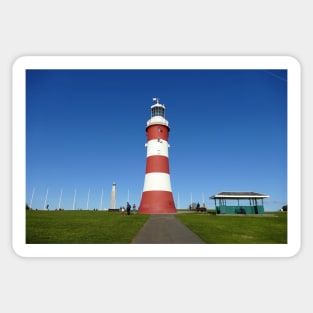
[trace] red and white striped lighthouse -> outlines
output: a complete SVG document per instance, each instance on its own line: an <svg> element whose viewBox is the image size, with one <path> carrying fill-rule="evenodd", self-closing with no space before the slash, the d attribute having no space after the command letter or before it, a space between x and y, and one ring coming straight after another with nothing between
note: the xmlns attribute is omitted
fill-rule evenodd
<svg viewBox="0 0 313 313"><path fill-rule="evenodd" d="M168 122L165 118L165 106L159 102L159 99L153 98L154 103L151 107L151 117L147 122L146 130L147 142L145 145L147 147L146 170L145 175L144 186L141 200L138 211L139 213L148 214L159 214L176 213L175 205L172 193L170 178L168 154L168 149L170 146L168 143L169 129Z"/></svg>

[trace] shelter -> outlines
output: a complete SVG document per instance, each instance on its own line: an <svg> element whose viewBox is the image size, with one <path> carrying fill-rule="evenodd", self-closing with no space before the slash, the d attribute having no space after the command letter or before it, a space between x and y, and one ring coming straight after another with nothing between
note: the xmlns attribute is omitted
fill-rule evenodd
<svg viewBox="0 0 313 313"><path fill-rule="evenodd" d="M221 192L210 197L210 199L214 199L215 203L216 214L264 214L264 208L263 199L269 197L269 195L262 194L254 192Z"/></svg>

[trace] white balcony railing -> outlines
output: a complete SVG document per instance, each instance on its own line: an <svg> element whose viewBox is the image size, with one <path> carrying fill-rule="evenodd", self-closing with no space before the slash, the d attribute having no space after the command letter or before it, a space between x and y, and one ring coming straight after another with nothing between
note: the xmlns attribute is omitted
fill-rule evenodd
<svg viewBox="0 0 313 313"><path fill-rule="evenodd" d="M147 121L147 126L153 125L155 124L159 124L163 125L168 126L169 123L168 122L166 119L160 116L155 116L153 117Z"/></svg>

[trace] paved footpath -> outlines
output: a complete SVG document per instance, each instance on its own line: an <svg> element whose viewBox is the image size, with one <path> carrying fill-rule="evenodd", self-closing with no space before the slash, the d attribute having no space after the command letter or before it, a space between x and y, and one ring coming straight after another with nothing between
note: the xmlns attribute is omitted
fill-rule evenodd
<svg viewBox="0 0 313 313"><path fill-rule="evenodd" d="M137 235L132 242L134 244L204 244L204 242L195 234L191 231L183 224L178 220L176 219L175 214L152 214Z"/></svg>

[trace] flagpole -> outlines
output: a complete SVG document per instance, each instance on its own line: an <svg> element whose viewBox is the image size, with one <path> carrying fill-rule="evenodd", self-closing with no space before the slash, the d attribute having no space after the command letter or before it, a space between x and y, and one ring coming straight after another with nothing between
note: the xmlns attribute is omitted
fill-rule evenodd
<svg viewBox="0 0 313 313"><path fill-rule="evenodd" d="M33 189L30 202L30 209L32 209L32 205L33 197L35 192L35 188L33 188Z"/></svg>
<svg viewBox="0 0 313 313"><path fill-rule="evenodd" d="M90 187L88 191L87 202L87 206L86 204L87 207L87 211L89 207L88 208L89 204L89 200L90 192Z"/></svg>
<svg viewBox="0 0 313 313"><path fill-rule="evenodd" d="M58 209L61 209L61 203L62 197L63 189L61 189L59 201Z"/></svg>
<svg viewBox="0 0 313 313"><path fill-rule="evenodd" d="M102 206L103 194L103 187L102 189L101 197L100 206L100 210L102 210Z"/></svg>
<svg viewBox="0 0 313 313"><path fill-rule="evenodd" d="M73 210L75 210L76 200L76 188L74 191L73 205Z"/></svg>
<svg viewBox="0 0 313 313"><path fill-rule="evenodd" d="M44 211L46 208L46 206L48 194L48 189L47 187L46 193L44 207Z"/></svg>

